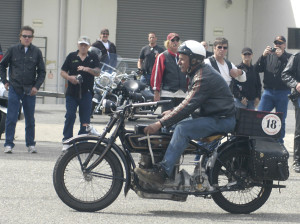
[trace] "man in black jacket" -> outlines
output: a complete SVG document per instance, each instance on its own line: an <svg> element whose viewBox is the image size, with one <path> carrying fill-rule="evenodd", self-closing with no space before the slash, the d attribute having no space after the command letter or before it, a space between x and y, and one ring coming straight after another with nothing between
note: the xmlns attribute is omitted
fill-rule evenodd
<svg viewBox="0 0 300 224"><path fill-rule="evenodd" d="M300 173L300 52L296 54L291 56L286 67L282 73L282 80L286 83L288 87L292 88L292 93L290 98L292 101L295 107L295 114L296 122L294 138L294 161L293 168L295 172Z"/></svg>
<svg viewBox="0 0 300 224"><path fill-rule="evenodd" d="M235 79L233 79L233 92L235 100L235 104L237 107L251 109L255 109L258 104L261 97L261 82L259 74L257 71L256 67L252 65L252 61L253 53L251 48L247 47L243 48L241 53L242 61L238 66L237 64L237 68L242 69L246 74L246 78L247 76L246 82L240 82Z"/></svg>
<svg viewBox="0 0 300 224"><path fill-rule="evenodd" d="M288 96L290 93L290 88L282 81L281 76L282 72L287 64L288 60L291 55L285 51L286 45L286 41L285 37L281 36L277 36L274 41L274 47L267 46L262 55L258 60L256 64L258 72L264 72L264 80L263 78L264 89L259 106L258 105L258 110L263 111L271 111L275 108L276 112L283 112L281 135L279 142L283 143L283 141L285 134L285 121L287 114L288 100Z"/></svg>
<svg viewBox="0 0 300 224"><path fill-rule="evenodd" d="M5 127L6 133L5 145L4 153L11 153L14 146L13 140L14 140L15 129L20 106L20 100L22 103L25 119L25 125L26 123L25 132L26 145L28 148L28 152L32 153L36 153L35 142L34 140L35 136L35 122L34 115L36 99L36 95L45 78L46 71L41 51L36 46L32 45L34 30L28 26L21 27L20 36L20 43L9 48L5 54L0 64L0 73L1 79L7 91L9 87L7 115ZM7 78L7 67L9 67L9 81Z"/></svg>
<svg viewBox="0 0 300 224"><path fill-rule="evenodd" d="M147 183L154 183L163 184L167 177L172 177L174 167L187 146L190 139L199 139L213 134L217 132L229 132L233 131L235 124L235 108L233 98L230 90L227 84L220 74L209 65L205 65L203 61L205 57L205 48L197 41L190 40L185 42L178 48L179 58L179 65L183 73L188 75L190 80L189 87L189 93L182 103L172 110L164 112L161 120L146 127L144 133L154 134L162 127L169 127L177 123L175 130L163 159L160 163L157 170L145 170L137 167L135 171L141 180ZM191 116L193 119L185 119Z"/></svg>
<svg viewBox="0 0 300 224"><path fill-rule="evenodd" d="M108 40L109 34L109 30L106 28L105 28L101 30L100 35L100 39L99 39L91 45L101 50L100 62L103 62L112 66L115 67L117 62L116 51L116 47L114 43Z"/></svg>

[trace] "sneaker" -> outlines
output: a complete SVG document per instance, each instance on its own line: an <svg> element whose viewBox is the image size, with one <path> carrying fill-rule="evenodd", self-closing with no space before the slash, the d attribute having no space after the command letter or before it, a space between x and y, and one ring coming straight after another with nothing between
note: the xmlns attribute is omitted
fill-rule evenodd
<svg viewBox="0 0 300 224"><path fill-rule="evenodd" d="M68 144L64 144L62 148L62 151L66 151L67 149L71 147L72 146Z"/></svg>
<svg viewBox="0 0 300 224"><path fill-rule="evenodd" d="M35 147L36 146L29 146L28 148L28 152L31 153L37 153L37 151Z"/></svg>
<svg viewBox="0 0 300 224"><path fill-rule="evenodd" d="M163 169L162 168L149 170L138 168L140 167L136 167L134 170L134 171L137 175L139 178L141 180L146 183L155 184L162 184L165 182L167 175Z"/></svg>
<svg viewBox="0 0 300 224"><path fill-rule="evenodd" d="M4 151L4 153L12 153L12 147L10 146L5 146Z"/></svg>
<svg viewBox="0 0 300 224"><path fill-rule="evenodd" d="M296 173L300 173L300 162L294 162L293 167L293 168Z"/></svg>

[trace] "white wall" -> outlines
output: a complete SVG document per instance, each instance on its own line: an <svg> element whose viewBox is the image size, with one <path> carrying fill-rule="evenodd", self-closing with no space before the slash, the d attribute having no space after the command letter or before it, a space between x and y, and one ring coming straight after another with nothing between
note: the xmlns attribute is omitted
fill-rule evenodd
<svg viewBox="0 0 300 224"><path fill-rule="evenodd" d="M248 38L246 38L246 30L247 28L251 29L251 26L249 26L249 22L251 22L251 13L248 12L248 6L247 8L248 0L232 0L232 5L228 5L224 4L228 1L222 0L206 0L205 23L205 35L204 39L212 44L217 37L224 37L229 40L228 59L237 65L241 61L240 53L242 49L246 44L250 44L251 40ZM251 12L251 6L249 11ZM250 0L251 4L252 0Z"/></svg>
<svg viewBox="0 0 300 224"><path fill-rule="evenodd" d="M62 80L59 73L62 62L68 53L77 49L76 43L79 36L84 35L89 36L92 42L99 38L99 33L102 28L107 27L110 31L110 38L114 43L116 39L117 15L117 0L24 0L24 10L23 25L30 25L34 27L36 36L44 36L48 37L46 86L45 90L62 92L64 89L64 80ZM218 35L229 39L229 46L228 57L233 63L237 64L241 62L240 54L243 47L247 46L252 48L254 52L254 62L258 59L267 45L272 45L275 36L280 35L287 37L287 29L290 27L300 27L300 13L297 13L300 6L300 0L232 0L232 5L226 5L227 0L206 0L204 28L205 26L204 39L212 44ZM60 23L60 2L65 2L66 11L62 15L66 22L66 28L59 31ZM54 98L47 98L45 102L59 102ZM34 25L33 21L40 21L39 25ZM297 50L286 49L292 53ZM63 54L60 59L59 52ZM62 103L63 99L58 101ZM58 49L60 45L62 49Z"/></svg>
<svg viewBox="0 0 300 224"><path fill-rule="evenodd" d="M299 12L300 4L300 0L290 0L286 1L278 0L254 0L253 21L253 32L252 36L253 44L253 49L256 54L255 60L260 56L261 56L266 46L273 46L273 42L275 37L279 35L282 35L288 38L287 36L288 28L299 28L300 24L300 15L297 11ZM297 52L297 50L287 49L288 52L292 53Z"/></svg>
<svg viewBox="0 0 300 224"><path fill-rule="evenodd" d="M24 8L23 25L31 25L35 30L35 36L44 36L48 38L47 51L47 63L46 61L47 72L45 82L45 90L56 92L63 92L65 88L65 82L60 76L60 68L64 59L68 53L77 50L77 41L80 35L87 35L93 43L99 36L100 30L107 27L110 31L110 39L115 43L116 35L117 9L117 0L33 0L24 0ZM66 9L62 16L66 23L65 29L60 30L60 10L61 2L65 2ZM54 103L56 102L63 103L64 99L56 99L51 97L47 97L44 103ZM60 61L59 52L63 52L63 55ZM64 49L58 50L59 45ZM64 37L61 41L60 43L58 39ZM36 25L37 20L40 24Z"/></svg>

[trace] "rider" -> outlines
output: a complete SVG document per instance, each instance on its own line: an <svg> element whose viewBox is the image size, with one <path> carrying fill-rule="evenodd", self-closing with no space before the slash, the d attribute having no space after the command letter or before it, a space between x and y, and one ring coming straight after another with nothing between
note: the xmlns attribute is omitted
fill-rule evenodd
<svg viewBox="0 0 300 224"><path fill-rule="evenodd" d="M168 127L177 123L173 135L163 159L154 170L146 170L139 168L135 168L135 172L141 180L147 183L154 183L163 184L167 177L172 177L174 166L177 163L188 144L189 140L194 139L199 139L213 134L217 132L232 132L235 126L235 110L234 101L230 90L225 80L221 77L219 73L209 65L203 63L206 53L205 48L198 42L193 40L189 40L182 43L178 49L179 57L179 65L182 72L188 76L190 81L189 86L189 93L182 103L173 109L163 113L163 118L156 122L151 124L144 129L145 134L153 134L163 127ZM193 119L187 119L189 116Z"/></svg>

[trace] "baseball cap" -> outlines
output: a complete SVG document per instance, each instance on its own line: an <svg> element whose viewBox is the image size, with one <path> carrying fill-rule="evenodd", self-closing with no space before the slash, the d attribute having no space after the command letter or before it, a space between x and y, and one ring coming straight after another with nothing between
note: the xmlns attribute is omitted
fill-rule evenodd
<svg viewBox="0 0 300 224"><path fill-rule="evenodd" d="M180 36L176 33L169 33L167 37L167 40L171 40L175 38L176 37L180 38L178 37Z"/></svg>
<svg viewBox="0 0 300 224"><path fill-rule="evenodd" d="M283 36L277 36L274 41L274 43L277 42L285 43L286 41L285 37Z"/></svg>
<svg viewBox="0 0 300 224"><path fill-rule="evenodd" d="M81 43L85 44L90 45L90 39L89 38L85 36L81 36L78 41L78 44L82 44Z"/></svg>
<svg viewBox="0 0 300 224"><path fill-rule="evenodd" d="M246 48L243 48L241 53L243 54L248 53L253 54L252 49L248 47L244 47Z"/></svg>

